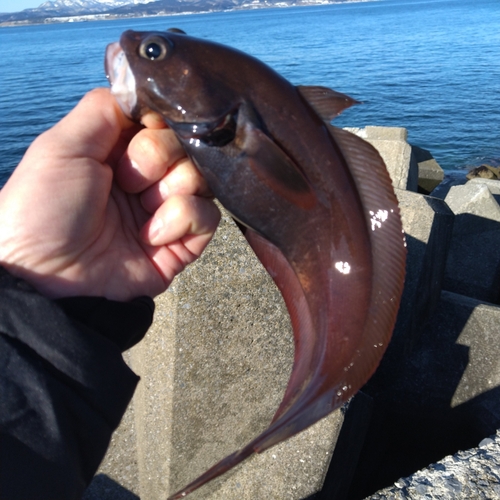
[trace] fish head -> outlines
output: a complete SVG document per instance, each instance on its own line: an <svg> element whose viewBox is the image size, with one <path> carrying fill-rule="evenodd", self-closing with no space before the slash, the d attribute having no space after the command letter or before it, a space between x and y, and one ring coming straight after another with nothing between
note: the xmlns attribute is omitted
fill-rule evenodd
<svg viewBox="0 0 500 500"><path fill-rule="evenodd" d="M110 82L112 91L126 115L138 121L148 111L158 112L169 126L176 124L186 124L186 133L193 134L193 128L205 123L213 127L217 122L224 121L237 105L238 97L225 81L223 76L218 77L216 59L211 54L214 44L191 38L179 30L174 29L163 32L138 32L130 30L123 33L119 41L108 45L105 58L106 75ZM223 51L223 46L217 47Z"/></svg>

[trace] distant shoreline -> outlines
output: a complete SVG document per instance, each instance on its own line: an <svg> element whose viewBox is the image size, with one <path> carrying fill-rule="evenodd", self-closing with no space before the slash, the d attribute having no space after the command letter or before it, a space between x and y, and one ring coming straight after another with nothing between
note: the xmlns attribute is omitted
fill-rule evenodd
<svg viewBox="0 0 500 500"><path fill-rule="evenodd" d="M0 28L27 26L64 23L102 21L124 19L141 19L184 15L203 14L218 12L230 12L276 8L305 7L332 5L351 3L361 3L381 1L382 0L346 0L342 1L336 0L300 0L300 5L289 0L285 0L276 4L270 5L252 2L236 7L229 9L215 9L195 11L175 12L164 12L156 14L146 14L142 15L134 14L114 14L110 13L77 15L71 16L48 17L43 20L25 20L4 22L0 22Z"/></svg>

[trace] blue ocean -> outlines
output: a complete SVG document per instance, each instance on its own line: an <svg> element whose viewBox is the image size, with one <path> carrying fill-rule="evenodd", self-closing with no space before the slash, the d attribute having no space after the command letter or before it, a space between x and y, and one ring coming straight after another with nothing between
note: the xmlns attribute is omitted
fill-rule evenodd
<svg viewBox="0 0 500 500"><path fill-rule="evenodd" d="M334 124L340 126L362 127L368 125L400 126L409 129L409 142L430 150L444 169L463 169L486 162L498 164L500 160L500 128L497 121L500 108L500 2L496 0L381 0L368 2L199 14L122 20L40 25L0 29L0 185L4 182L19 161L30 142L70 110L86 91L97 86L107 86L103 66L104 49L109 42L116 41L124 29L159 30L177 26L193 36L207 38L234 46L263 60L295 84L311 84L324 85L352 96L363 103L346 111Z"/></svg>

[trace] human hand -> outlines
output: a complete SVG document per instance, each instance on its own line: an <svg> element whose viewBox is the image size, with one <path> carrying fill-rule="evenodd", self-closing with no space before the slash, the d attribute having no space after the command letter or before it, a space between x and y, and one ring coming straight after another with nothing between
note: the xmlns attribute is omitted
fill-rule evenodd
<svg viewBox="0 0 500 500"><path fill-rule="evenodd" d="M129 121L107 89L93 90L61 121L35 140L5 186L0 192L0 264L13 274L26 280L41 292L52 298L80 295L104 296L109 299L126 300L142 295L154 296L165 290L176 275L199 256L210 240L218 224L220 213L211 199L206 183L184 152L171 130L153 116L145 117L146 129Z"/></svg>

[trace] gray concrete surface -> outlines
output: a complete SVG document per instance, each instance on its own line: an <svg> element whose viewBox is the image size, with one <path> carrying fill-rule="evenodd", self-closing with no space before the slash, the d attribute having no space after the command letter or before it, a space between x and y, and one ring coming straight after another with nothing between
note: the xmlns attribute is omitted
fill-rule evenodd
<svg viewBox="0 0 500 500"><path fill-rule="evenodd" d="M429 194L444 180L444 171L433 157L429 151L414 145L412 145L412 153L414 156L418 166L418 187L420 193Z"/></svg>
<svg viewBox="0 0 500 500"><path fill-rule="evenodd" d="M496 199L497 194L492 193L487 184L482 178L469 181L464 185L452 187L444 200L455 213L455 218L452 241L449 252L445 273L444 289L469 296L486 301L496 303L500 300L500 247L500 207ZM496 189L498 181L489 181Z"/></svg>
<svg viewBox="0 0 500 500"><path fill-rule="evenodd" d="M199 261L186 269L157 301L156 321L145 339L128 354L130 365L142 377L132 404L115 436L111 447L99 471L145 500L163 499L195 478L219 460L246 444L268 426L283 396L293 363L294 343L288 315L280 294L230 218L225 216L214 240ZM191 495L192 499L303 499L321 488L343 418L339 410L301 434L257 456Z"/></svg>
<svg viewBox="0 0 500 500"><path fill-rule="evenodd" d="M410 447L412 442L411 434L417 432L414 426L407 429L406 453L418 453L418 447L433 446L431 440L425 441L427 435L433 437L435 441L463 443L462 450L397 481L391 486L383 489L367 498L371 500L403 500L438 499L443 500L468 499L485 499L492 500L500 498L500 434L495 432L500 426L500 307L448 292L443 292L439 306L425 328L425 333L421 343L411 359L405 376L391 388L391 395L401 408L405 399L411 402L415 413L420 412L421 421L428 420L427 433L423 432L422 440ZM491 439L482 438L494 433Z"/></svg>
<svg viewBox="0 0 500 500"><path fill-rule="evenodd" d="M282 398L291 371L294 347L289 319L281 295L228 216L224 217L216 236L201 259L178 276L167 292L158 297L155 321L145 340L126 354L126 360L141 377L139 387L85 500L109 499L113 500L164 499L225 456L240 448L267 427ZM450 191L446 200L454 207L455 215L441 199L416 194L419 170L430 183L419 189L432 187L441 174L427 151L409 145L405 128L369 127L353 131L373 144L384 158L397 191L408 247L407 275L401 310L380 382L376 378L370 398L393 398L396 422L400 407L406 400L415 411L415 419L437 417L445 434L449 422L454 422L455 409L469 417L469 406L479 433L500 427L500 398L496 397L500 384L499 306L484 303L500 300L500 225L491 209L498 200L497 185L488 187L483 179L469 182L466 194L455 204L459 191ZM365 414L356 427L344 420L343 412L337 411L305 432L249 460L188 498L215 500L305 499L321 489L333 454L335 478L352 477L359 452L349 454L353 428L357 429L356 449L360 451L370 420ZM390 494L428 494L428 483L447 479L443 472L452 470L445 464L440 479L404 480ZM470 203L470 193L489 192L486 209ZM493 491L485 476L478 479L487 485L480 491ZM335 450L342 428L347 439ZM456 493L454 480L442 487ZM347 481L335 491L348 492ZM459 492L469 491L464 479ZM372 499L418 497L379 496ZM441 288L476 298L444 292ZM442 410L449 403L450 414ZM441 496L445 499L470 497ZM390 386L384 387L386 374ZM429 316L431 322L421 328Z"/></svg>
<svg viewBox="0 0 500 500"><path fill-rule="evenodd" d="M448 193L445 200L452 211L456 214L469 214L500 222L500 206L486 183L475 180L460 186L453 186ZM490 182L500 184L498 181L490 181Z"/></svg>
<svg viewBox="0 0 500 500"><path fill-rule="evenodd" d="M419 329L437 305L440 296L449 246L451 241L454 215L442 200L403 190L396 190L402 217L403 229L406 235L408 252L406 269L405 286L393 339L390 344L402 343L401 352L408 352L416 342Z"/></svg>

